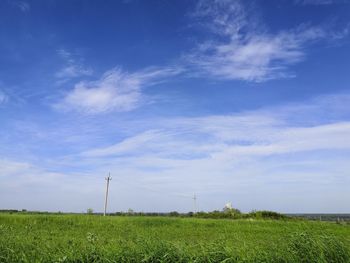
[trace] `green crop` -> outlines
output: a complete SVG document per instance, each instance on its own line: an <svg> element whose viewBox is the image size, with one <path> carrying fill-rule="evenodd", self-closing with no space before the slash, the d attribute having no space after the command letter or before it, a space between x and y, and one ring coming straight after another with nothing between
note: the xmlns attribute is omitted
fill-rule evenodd
<svg viewBox="0 0 350 263"><path fill-rule="evenodd" d="M296 220L238 219L240 220L157 217L105 217L93 215L58 215L0 214L0 262L146 262L309 262L350 262L350 226L332 223Z"/></svg>

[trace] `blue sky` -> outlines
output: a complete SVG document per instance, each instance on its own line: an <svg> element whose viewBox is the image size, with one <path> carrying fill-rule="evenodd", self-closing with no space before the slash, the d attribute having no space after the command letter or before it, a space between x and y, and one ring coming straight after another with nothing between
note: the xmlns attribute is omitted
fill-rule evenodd
<svg viewBox="0 0 350 263"><path fill-rule="evenodd" d="M97 212L103 209L105 177L111 171L110 211L124 211L130 208L139 211L193 211L192 194L197 193L199 210L221 209L227 201L243 211L259 209L287 212L349 212L350 162L350 73L350 3L345 0L264 0L248 1L210 0L172 1L165 0L83 1L27 1L7 0L0 3L0 208L79 212L91 207Z"/></svg>

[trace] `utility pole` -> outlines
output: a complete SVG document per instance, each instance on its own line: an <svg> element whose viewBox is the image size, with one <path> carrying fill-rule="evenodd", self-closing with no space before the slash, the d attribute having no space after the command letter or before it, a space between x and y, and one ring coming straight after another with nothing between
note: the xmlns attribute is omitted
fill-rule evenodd
<svg viewBox="0 0 350 263"><path fill-rule="evenodd" d="M194 205L194 213L197 213L197 206L196 202L197 198L195 193L193 197Z"/></svg>
<svg viewBox="0 0 350 263"><path fill-rule="evenodd" d="M104 210L104 216L106 216L107 206L108 199L109 183L111 179L112 181L111 175L110 177L110 172L108 176L108 177L105 178L106 182L107 180L106 189L105 201Z"/></svg>

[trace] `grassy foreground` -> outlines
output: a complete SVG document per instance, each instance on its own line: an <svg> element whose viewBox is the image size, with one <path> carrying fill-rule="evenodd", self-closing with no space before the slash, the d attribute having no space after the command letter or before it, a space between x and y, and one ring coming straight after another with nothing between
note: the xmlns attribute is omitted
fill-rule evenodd
<svg viewBox="0 0 350 263"><path fill-rule="evenodd" d="M331 223L293 220L225 220L182 218L152 217L110 217L79 215L48 215L0 214L0 262L154 262L350 262L350 226Z"/></svg>

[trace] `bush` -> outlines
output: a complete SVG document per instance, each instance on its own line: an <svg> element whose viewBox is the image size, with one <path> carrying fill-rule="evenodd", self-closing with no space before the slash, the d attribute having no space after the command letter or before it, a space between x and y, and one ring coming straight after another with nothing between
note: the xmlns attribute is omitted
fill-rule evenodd
<svg viewBox="0 0 350 263"><path fill-rule="evenodd" d="M276 212L270 211L253 211L246 215L246 217L250 218L265 219L273 219L277 220L281 219L285 219L289 218L287 216Z"/></svg>
<svg viewBox="0 0 350 263"><path fill-rule="evenodd" d="M173 211L169 213L169 216L176 217L178 217L180 215L177 211Z"/></svg>

